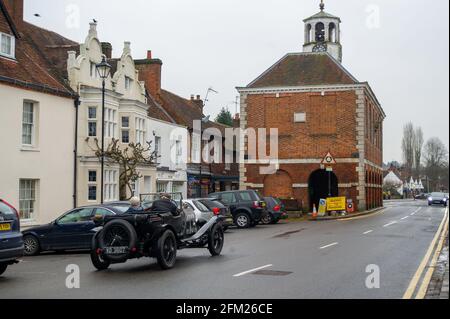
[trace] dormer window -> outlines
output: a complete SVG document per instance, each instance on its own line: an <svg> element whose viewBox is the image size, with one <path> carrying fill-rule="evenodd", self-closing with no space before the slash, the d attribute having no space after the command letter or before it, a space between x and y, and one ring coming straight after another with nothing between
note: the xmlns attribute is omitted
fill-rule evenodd
<svg viewBox="0 0 450 319"><path fill-rule="evenodd" d="M132 79L130 77L126 76L125 77L125 88L126 90L130 90L132 83Z"/></svg>
<svg viewBox="0 0 450 319"><path fill-rule="evenodd" d="M0 33L0 38L1 36L0 43L0 55L10 58L15 58L15 39L16 38L11 35L3 33Z"/></svg>

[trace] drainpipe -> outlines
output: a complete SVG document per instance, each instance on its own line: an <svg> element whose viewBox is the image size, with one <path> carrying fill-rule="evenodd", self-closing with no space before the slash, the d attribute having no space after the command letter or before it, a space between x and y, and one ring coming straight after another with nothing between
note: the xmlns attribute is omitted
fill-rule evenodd
<svg viewBox="0 0 450 319"><path fill-rule="evenodd" d="M74 101L75 113L75 123L74 144L74 168L73 172L74 176L73 181L74 181L73 188L73 207L76 208L77 206L77 165L78 143L78 124L79 110L80 100L78 95L77 95Z"/></svg>

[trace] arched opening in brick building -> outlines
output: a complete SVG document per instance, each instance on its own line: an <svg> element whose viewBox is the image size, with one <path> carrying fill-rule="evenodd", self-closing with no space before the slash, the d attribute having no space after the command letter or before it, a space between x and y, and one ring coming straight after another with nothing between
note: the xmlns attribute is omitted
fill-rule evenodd
<svg viewBox="0 0 450 319"><path fill-rule="evenodd" d="M275 174L267 175L264 180L264 192L265 196L270 196L285 199L289 199L293 197L293 193L292 182L291 176L287 172L282 170L278 170Z"/></svg>
<svg viewBox="0 0 450 319"><path fill-rule="evenodd" d="M332 171L328 171L324 169L314 171L310 176L309 181L309 200L310 210L312 210L314 203L318 208L320 199L325 199L329 197L334 197L338 196L339 192L338 185L338 179L336 175Z"/></svg>

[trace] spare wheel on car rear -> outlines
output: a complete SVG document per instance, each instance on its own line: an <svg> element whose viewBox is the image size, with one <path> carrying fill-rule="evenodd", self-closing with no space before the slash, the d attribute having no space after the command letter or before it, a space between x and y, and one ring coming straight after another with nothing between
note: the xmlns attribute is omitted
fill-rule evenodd
<svg viewBox="0 0 450 319"><path fill-rule="evenodd" d="M98 239L100 248L105 256L112 262L125 262L129 257L132 249L136 247L137 237L136 231L130 223L125 220L117 219L111 221L105 225Z"/></svg>

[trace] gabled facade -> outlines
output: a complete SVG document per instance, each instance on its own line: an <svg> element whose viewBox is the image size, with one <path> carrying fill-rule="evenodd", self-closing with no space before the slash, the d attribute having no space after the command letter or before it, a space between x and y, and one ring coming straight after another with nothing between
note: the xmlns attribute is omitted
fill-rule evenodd
<svg viewBox="0 0 450 319"><path fill-rule="evenodd" d="M382 206L382 189L383 177L382 168L384 111L368 83L359 81L346 70L340 62L342 57L339 39L340 19L324 12L321 5L321 12L305 20L306 26L304 52L287 54L247 86L238 88L241 98L241 129L253 128L278 129L279 155L271 159L249 158L249 142L241 142L240 188L257 189L266 195L289 199L296 199L305 211L312 211L314 204L317 208L320 200L337 196L344 196L353 201L354 206L361 210ZM276 169L274 174L262 174L261 168L273 163ZM314 24L314 33L309 27ZM335 34L331 36L330 27Z"/></svg>
<svg viewBox="0 0 450 319"><path fill-rule="evenodd" d="M108 43L103 43L99 40L95 23L91 23L89 33L84 43L80 45L79 54L75 51L68 52L67 73L71 87L80 95L78 130L77 173L78 179L77 187L78 191L77 206L98 203L101 198L101 165L94 152L95 146L95 139L101 140L102 92L102 84L95 67L105 55L108 62L112 67L111 76L106 80L105 109L105 147L109 146L113 139L119 140L123 149L131 143L146 145L148 141L152 143L152 150L158 150L158 164L138 167L138 171L141 176L132 187L132 191L127 190L127 197L158 191L162 191L162 182L167 187L163 190L170 192L174 190L186 193L186 160L175 157L176 165L171 163L172 159L170 151L173 147L181 147L180 156L186 153L186 145L180 144L186 133L186 129L161 119L160 112L153 117L149 116L153 103L147 93L145 83L139 80L139 73L131 54L130 42L125 42L121 57L117 59L112 59L112 49ZM104 183L104 201L116 201L120 199L120 183L119 179L122 172L118 164L107 161L105 168ZM171 135L172 131L183 132L177 135ZM166 146L170 146L170 150L166 151Z"/></svg>
<svg viewBox="0 0 450 319"><path fill-rule="evenodd" d="M0 0L0 137L3 154L0 158L0 197L14 205L20 213L21 221L24 226L39 224L51 221L56 216L73 207L74 187L74 162L73 158L75 123L75 106L76 95L58 74L53 73L43 46L36 45L33 38L33 31L37 28L23 21L23 0Z"/></svg>

